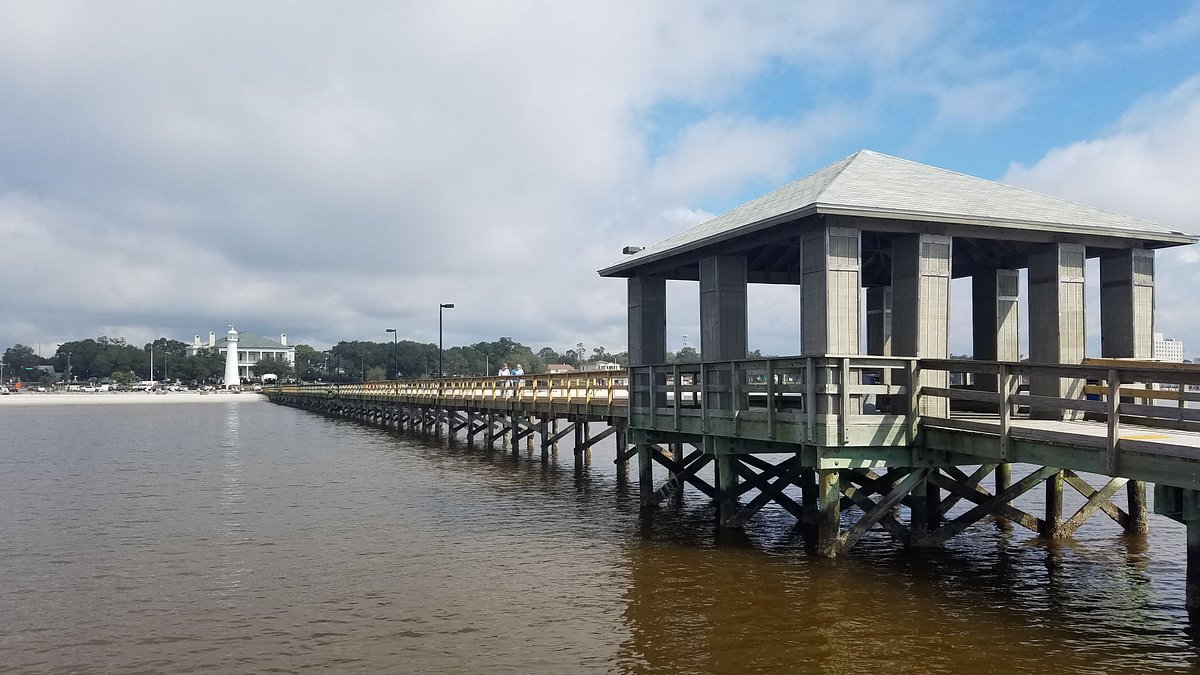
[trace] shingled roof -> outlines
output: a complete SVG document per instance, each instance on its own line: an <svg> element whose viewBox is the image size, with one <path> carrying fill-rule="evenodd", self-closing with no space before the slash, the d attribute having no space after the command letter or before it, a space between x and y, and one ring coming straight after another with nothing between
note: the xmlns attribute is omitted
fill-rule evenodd
<svg viewBox="0 0 1200 675"><path fill-rule="evenodd" d="M817 214L972 226L975 237L981 227L1033 233L1054 233L1131 240L1124 246L1153 248L1194 243L1198 237L1139 219L1124 216L1019 188L863 149L837 162L646 249L600 271L601 276L625 276L637 267Z"/></svg>

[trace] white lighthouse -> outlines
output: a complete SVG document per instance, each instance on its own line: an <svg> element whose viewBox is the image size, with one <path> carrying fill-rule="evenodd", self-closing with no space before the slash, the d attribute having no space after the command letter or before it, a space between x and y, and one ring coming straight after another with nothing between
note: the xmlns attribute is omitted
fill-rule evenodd
<svg viewBox="0 0 1200 675"><path fill-rule="evenodd" d="M224 382L226 389L240 389L240 380L238 364L238 333L231 324L227 337L227 348L225 364Z"/></svg>

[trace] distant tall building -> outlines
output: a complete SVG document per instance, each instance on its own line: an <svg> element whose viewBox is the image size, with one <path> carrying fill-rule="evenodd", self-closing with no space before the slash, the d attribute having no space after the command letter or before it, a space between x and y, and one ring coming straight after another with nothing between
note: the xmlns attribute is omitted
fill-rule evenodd
<svg viewBox="0 0 1200 675"><path fill-rule="evenodd" d="M1153 333L1153 359L1166 362L1182 362L1184 359L1184 345L1182 341L1171 338L1164 338L1163 333Z"/></svg>

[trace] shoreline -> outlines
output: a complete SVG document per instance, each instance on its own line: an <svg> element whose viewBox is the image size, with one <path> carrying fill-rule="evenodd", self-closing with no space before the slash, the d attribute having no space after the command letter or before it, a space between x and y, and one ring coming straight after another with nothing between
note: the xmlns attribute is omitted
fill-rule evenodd
<svg viewBox="0 0 1200 675"><path fill-rule="evenodd" d="M15 406L135 404L163 404L236 402L251 403L268 402L267 396L256 392L243 392L235 394L210 392L204 394L190 390L189 392L169 392L164 394L137 392L25 392L18 394L0 395L0 407Z"/></svg>

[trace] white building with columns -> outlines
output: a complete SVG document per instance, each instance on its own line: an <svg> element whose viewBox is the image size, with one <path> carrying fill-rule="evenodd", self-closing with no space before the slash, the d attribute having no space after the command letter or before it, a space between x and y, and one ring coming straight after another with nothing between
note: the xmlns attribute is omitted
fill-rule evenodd
<svg viewBox="0 0 1200 675"><path fill-rule="evenodd" d="M253 365L264 358L272 358L276 360L284 360L294 368L295 362L295 347L287 345L287 334L280 334L278 340L245 332L238 332L235 350L237 356L236 363L240 379L247 380L254 377ZM188 356L194 355L205 349L215 349L220 355L228 354L230 341L228 335L217 338L215 331L210 331L206 341L202 341L201 335L195 335L192 345L188 347Z"/></svg>

